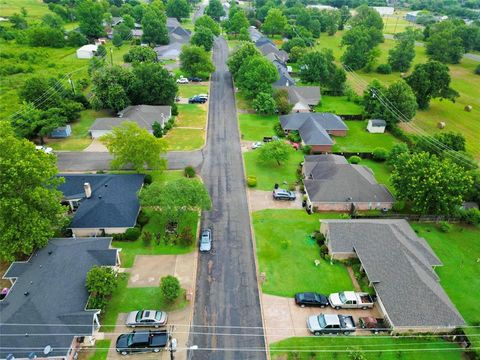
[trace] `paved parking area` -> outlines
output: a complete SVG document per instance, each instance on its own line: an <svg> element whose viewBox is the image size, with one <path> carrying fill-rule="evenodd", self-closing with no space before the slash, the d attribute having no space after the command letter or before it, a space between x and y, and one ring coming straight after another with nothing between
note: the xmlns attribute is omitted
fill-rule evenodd
<svg viewBox="0 0 480 360"><path fill-rule="evenodd" d="M376 308L369 310L337 310L330 308L321 309L319 308L302 308L296 305L293 298L288 298L265 294L262 294L262 303L265 326L265 333L269 344L291 337L313 336L308 331L306 327L306 319L310 316L322 313L345 314L352 315L357 324L359 317L370 316L378 317L380 316ZM371 332L361 331L357 331L353 334L367 335Z"/></svg>
<svg viewBox="0 0 480 360"><path fill-rule="evenodd" d="M250 209L252 212L265 209L302 209L302 199L303 197L301 193L297 192L297 197L295 201L275 200L273 199L271 191L264 191L260 190L248 189L248 198L250 206Z"/></svg>
<svg viewBox="0 0 480 360"><path fill-rule="evenodd" d="M98 139L92 139L92 143L86 148L82 151L87 152L108 152L108 150L104 144Z"/></svg>

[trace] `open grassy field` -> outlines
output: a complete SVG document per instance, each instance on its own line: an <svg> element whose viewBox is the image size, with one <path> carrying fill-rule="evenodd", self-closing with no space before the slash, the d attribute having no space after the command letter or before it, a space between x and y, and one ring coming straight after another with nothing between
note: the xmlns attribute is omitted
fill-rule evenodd
<svg viewBox="0 0 480 360"><path fill-rule="evenodd" d="M373 336L351 336L347 337L337 336L330 336L328 337L301 337L291 338L281 341L270 346L270 350L273 359L285 359L284 355L288 353L289 355L288 359L307 360L349 360L353 359L384 360L457 360L465 359L462 355L463 350L454 343L447 342L440 338L430 337L412 338ZM352 353L356 354L361 353L364 357L355 357Z"/></svg>
<svg viewBox="0 0 480 360"><path fill-rule="evenodd" d="M295 151L292 147L290 158L283 164L279 166L274 162L264 163L258 160L259 150L248 151L243 154L245 163L247 177L250 176L257 176L257 189L262 190L272 190L275 183L282 184L286 183L290 184L296 182L296 170L300 162L303 161L304 154L300 151Z"/></svg>
<svg viewBox="0 0 480 360"><path fill-rule="evenodd" d="M185 98L189 98L195 95L202 94L208 94L209 87L206 85L199 85L193 84L189 83L191 84L179 84L178 88L179 88L178 96Z"/></svg>
<svg viewBox="0 0 480 360"><path fill-rule="evenodd" d="M413 121L409 124L405 124L404 129L408 132L416 134L432 134L438 132L437 123L443 120L447 125L444 131L455 131L460 132L467 138L467 150L473 154L476 158L480 160L480 145L478 141L478 134L480 134L480 122L476 120L480 119L480 88L477 84L480 78L472 73L479 62L464 58L459 65L449 65L452 81L451 85L460 95L456 102L433 100L428 111L419 111ZM400 73L384 74L379 74L375 72L367 73L361 70L354 74L348 73L348 82L358 93L362 93L370 81L377 79L386 85L401 79ZM318 48L328 48L332 50L338 63L344 50L340 47L342 32L337 32L336 36L321 36L318 42ZM380 44L381 55L378 60L378 64L386 63L388 56L388 50L395 46L395 40L386 39L384 43ZM427 61L425 48L417 46L415 58L413 64L423 63ZM471 105L474 109L470 112L464 111L465 105Z"/></svg>
<svg viewBox="0 0 480 360"><path fill-rule="evenodd" d="M278 122L278 116L274 115L241 114L240 113L239 118L241 137L243 140L252 141L262 141L264 136L271 136L275 135L274 127Z"/></svg>
<svg viewBox="0 0 480 360"><path fill-rule="evenodd" d="M174 127L174 128L170 130L164 138L168 144L168 151L186 151L197 150L202 148L205 142L206 131L197 129L178 128Z"/></svg>
<svg viewBox="0 0 480 360"><path fill-rule="evenodd" d="M205 129L206 127L207 116L206 115L207 108L208 104L177 104L178 108L179 114L176 118L175 125L179 127L189 127Z"/></svg>
<svg viewBox="0 0 480 360"><path fill-rule="evenodd" d="M15 13L20 13L22 7L26 9L28 18L39 18L46 14L46 13L50 12L46 3L41 0L0 0L0 16L5 17L11 16Z"/></svg>
<svg viewBox="0 0 480 360"><path fill-rule="evenodd" d="M375 134L369 133L366 129L367 125L367 121L344 121L348 127L347 137L333 137L335 143L333 147L333 151L358 152L370 152L377 148L384 148L389 151L394 145L400 142L400 141L387 132L383 134Z"/></svg>
<svg viewBox="0 0 480 360"><path fill-rule="evenodd" d="M263 292L275 295L291 297L297 292L308 291L316 291L322 293L328 293L354 288L345 266L339 263L332 265L323 259L317 268L313 261L320 258L318 245L308 237L313 232L320 229L319 218L334 218L340 216L336 214L315 214L309 215L303 210L264 210L255 212L252 219L255 233L259 271L266 273L266 280L262 286Z"/></svg>
<svg viewBox="0 0 480 360"><path fill-rule="evenodd" d="M340 115L355 115L362 114L363 110L362 106L348 100L346 96L332 96L324 95L321 100L321 104L316 107L315 110L317 112L327 112L334 113Z"/></svg>

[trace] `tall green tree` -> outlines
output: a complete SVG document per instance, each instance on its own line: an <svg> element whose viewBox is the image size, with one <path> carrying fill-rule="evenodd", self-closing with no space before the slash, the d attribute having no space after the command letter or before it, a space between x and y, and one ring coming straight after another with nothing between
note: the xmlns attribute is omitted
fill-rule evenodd
<svg viewBox="0 0 480 360"><path fill-rule="evenodd" d="M333 52L329 49L323 49L320 51L313 51L306 54L300 61L300 77L303 82L314 83L332 90L337 93L342 94L346 81L346 76L345 71L341 68L337 68L334 62Z"/></svg>
<svg viewBox="0 0 480 360"><path fill-rule="evenodd" d="M79 22L79 26L80 30L83 34L89 38L96 38L100 37L104 35L103 20L104 9L101 3L97 2L93 0L81 0L76 7L76 17Z"/></svg>
<svg viewBox="0 0 480 360"><path fill-rule="evenodd" d="M17 139L7 121L0 121L0 178L0 258L5 261L12 261L22 255L30 255L35 249L45 246L50 238L54 236L56 230L65 224L66 218L66 209L60 205L62 194L56 190L61 181L57 176L56 157L36 150L34 144L24 139Z"/></svg>
<svg viewBox="0 0 480 360"><path fill-rule="evenodd" d="M177 222L189 212L194 211L209 210L211 207L211 199L203 183L196 179L182 178L174 181L170 181L165 184L155 182L142 190L139 196L142 207L150 207L158 210L165 214L170 221Z"/></svg>
<svg viewBox="0 0 480 360"><path fill-rule="evenodd" d="M277 8L273 8L269 10L262 27L262 31L267 34L271 35L278 34L283 34L284 31L287 24L287 19L281 10Z"/></svg>
<svg viewBox="0 0 480 360"><path fill-rule="evenodd" d="M157 60L157 55L155 51L151 48L146 46L135 46L130 48L128 52L123 56L124 61L128 63L154 62L158 61Z"/></svg>
<svg viewBox="0 0 480 360"><path fill-rule="evenodd" d="M182 49L180 56L180 68L186 75L191 76L198 76L202 78L208 78L211 73L215 70L215 68L208 52L202 47L197 46L193 45L185 45Z"/></svg>
<svg viewBox="0 0 480 360"><path fill-rule="evenodd" d="M384 24L382 19L379 13L374 9L365 4L359 7L355 10L356 14L350 19L350 23L352 27L356 27L361 26L368 28L372 28L382 32Z"/></svg>
<svg viewBox="0 0 480 360"><path fill-rule="evenodd" d="M260 93L272 93L272 84L280 78L276 67L267 59L261 56L257 56L247 60L247 61L243 63L238 72L236 80L236 85L244 92L246 97L253 98Z"/></svg>
<svg viewBox="0 0 480 360"><path fill-rule="evenodd" d="M236 49L233 53L229 58L227 62L228 67L230 72L235 79L237 78L240 69L244 62L248 61L249 59L254 57L261 56L260 52L252 42L246 42Z"/></svg>
<svg viewBox="0 0 480 360"><path fill-rule="evenodd" d="M412 29L408 29L402 33L398 33L394 35L396 42L395 48L391 49L389 52L388 62L394 71L404 72L408 71L415 56L415 34Z"/></svg>
<svg viewBox="0 0 480 360"><path fill-rule="evenodd" d="M198 27L191 39L191 44L202 47L208 52L212 49L214 41L214 35L210 29L206 27Z"/></svg>
<svg viewBox="0 0 480 360"><path fill-rule="evenodd" d="M356 26L346 32L342 39L341 45L347 47L341 59L344 64L353 70L357 70L365 67L373 55L375 55L378 51L376 48L383 38L382 32L373 27L369 28L362 26Z"/></svg>
<svg viewBox="0 0 480 360"><path fill-rule="evenodd" d="M134 77L130 70L119 66L108 67L100 68L93 77L93 91L94 97L93 102L96 108L104 108L111 109L118 112L131 104L131 101L129 97L130 89L133 83Z"/></svg>
<svg viewBox="0 0 480 360"><path fill-rule="evenodd" d="M174 78L160 63L142 63L134 66L133 71L134 78L130 88L130 99L133 104L164 105L174 105L176 95L178 88Z"/></svg>
<svg viewBox="0 0 480 360"><path fill-rule="evenodd" d="M112 169L120 169L130 165L138 172L144 171L145 167L157 170L164 170L166 167L166 160L162 156L167 152L167 145L164 139L156 138L145 129L141 128L135 122L126 121L114 128L111 132L101 137L101 141L104 143L108 150L113 156L111 164Z"/></svg>
<svg viewBox="0 0 480 360"><path fill-rule="evenodd" d="M386 103L390 105L389 107L383 107L383 120L384 118L389 126L395 125L399 122L410 121L416 114L417 105L415 96L409 85L404 80L400 80L395 82L389 86L385 93ZM387 110L393 108L395 111ZM401 113L401 116L397 115Z"/></svg>
<svg viewBox="0 0 480 360"><path fill-rule="evenodd" d="M239 35L242 30L243 29L248 28L249 24L248 20L244 12L240 10L235 13L232 17L227 20L226 27L227 33L230 34Z"/></svg>
<svg viewBox="0 0 480 360"><path fill-rule="evenodd" d="M339 24L338 26L339 30L343 30L347 22L351 17L350 9L348 8L349 7L344 5L340 8L339 13L340 11L340 19Z"/></svg>
<svg viewBox="0 0 480 360"><path fill-rule="evenodd" d="M396 191L397 199L404 200L411 203L413 211L423 214L433 214L450 215L455 213L461 205L465 196L473 184L472 177L461 167L448 159L441 159L434 155L424 152L409 154L406 153L399 155L395 163L391 178L392 183Z"/></svg>
<svg viewBox="0 0 480 360"><path fill-rule="evenodd" d="M166 13L168 17L173 17L180 21L183 18L188 18L190 15L190 6L187 0L168 0L167 4L166 5Z"/></svg>
<svg viewBox="0 0 480 360"><path fill-rule="evenodd" d="M225 11L220 0L209 0L209 4L208 5L205 9L205 14L209 16L215 20L219 22L220 18L226 15Z"/></svg>
<svg viewBox="0 0 480 360"><path fill-rule="evenodd" d="M63 86L59 81L53 78L47 78L38 76L34 76L25 81L19 92L20 99L25 102L35 104L35 107L44 110L57 105L61 100L61 94L65 93ZM50 95L47 97L44 95L46 94Z"/></svg>
<svg viewBox="0 0 480 360"><path fill-rule="evenodd" d="M150 5L145 9L142 20L142 26L143 30L142 41L149 44L154 45L164 45L169 43L168 31L166 25L166 17L165 13Z"/></svg>
<svg viewBox="0 0 480 360"><path fill-rule="evenodd" d="M450 29L444 31L433 33L428 39L426 46L426 52L429 59L447 63L458 64L462 58L465 51L462 38L455 33L454 29Z"/></svg>
<svg viewBox="0 0 480 360"><path fill-rule="evenodd" d="M220 34L220 27L217 22L207 15L204 15L196 19L194 27L195 32L200 27L205 27L210 29L215 36L221 35Z"/></svg>
<svg viewBox="0 0 480 360"><path fill-rule="evenodd" d="M267 143L259 149L258 148L259 154L259 160L266 163L271 162L276 162L278 166L280 166L289 159L292 150L290 144L280 140Z"/></svg>
<svg viewBox="0 0 480 360"><path fill-rule="evenodd" d="M448 99L454 102L457 96L458 98L458 93L450 87L451 78L450 78L448 66L436 61L431 61L425 64L420 64L416 65L411 75L405 79L412 89L416 97L419 109L424 109L428 108L430 100L434 98Z"/></svg>

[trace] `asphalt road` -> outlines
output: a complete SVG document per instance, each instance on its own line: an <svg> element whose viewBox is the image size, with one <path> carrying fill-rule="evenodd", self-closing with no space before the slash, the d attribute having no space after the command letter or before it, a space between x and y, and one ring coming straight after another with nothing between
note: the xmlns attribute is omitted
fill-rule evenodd
<svg viewBox="0 0 480 360"><path fill-rule="evenodd" d="M110 168L111 155L107 152L57 152L57 164L60 172L75 172L90 171L109 170ZM192 151L190 152L170 152L167 154L168 164L168 169L175 170L184 168L187 166L192 166L196 168L200 167L203 160L202 151Z"/></svg>
<svg viewBox="0 0 480 360"><path fill-rule="evenodd" d="M212 198L213 205L212 210L202 214L202 227L211 227L213 234L213 251L208 254L200 254L198 264L194 315L189 344L198 346L198 350L190 350L189 359L265 359L264 338L256 274L255 261L245 183L232 79L225 64L228 56L227 42L222 38L217 38L214 47L214 60L216 71L212 77L210 94L208 135L201 175Z"/></svg>

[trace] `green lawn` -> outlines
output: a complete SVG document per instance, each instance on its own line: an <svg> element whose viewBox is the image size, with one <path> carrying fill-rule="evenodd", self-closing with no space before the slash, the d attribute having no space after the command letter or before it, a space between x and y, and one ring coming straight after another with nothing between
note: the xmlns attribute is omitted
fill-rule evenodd
<svg viewBox="0 0 480 360"><path fill-rule="evenodd" d="M290 338L271 345L270 350L273 359L285 359L284 354L289 353L288 359L307 360L321 359L324 360L350 360L355 358L350 353L363 351L364 359L374 360L461 360L463 351L456 344L447 342L439 338L430 337L414 338L391 337L375 336L364 337L352 336L347 337L337 336L332 336L328 337L316 337Z"/></svg>
<svg viewBox="0 0 480 360"><path fill-rule="evenodd" d="M374 134L370 133L366 130L367 122L365 121L345 121L348 128L347 136L344 137L334 136L335 144L333 147L333 151L357 152L370 152L379 147L385 148L386 150L390 150L394 145L400 142L400 141L387 132L383 134Z"/></svg>
<svg viewBox="0 0 480 360"><path fill-rule="evenodd" d="M155 287L127 287L129 274L125 273L119 275L118 285L107 305L105 311L101 313L101 317L102 331L107 332L113 332L115 323L119 313L124 313L140 309L159 309L168 311L182 308L187 304L183 292L174 304L168 304L164 299L159 286Z"/></svg>
<svg viewBox="0 0 480 360"><path fill-rule="evenodd" d="M425 224L411 223L412 227L417 231L419 236L425 238L443 264L435 269L441 280L440 283L466 321L468 325L480 325L480 313L478 310L478 289L480 289L480 240L480 228L455 225L450 233L443 233L433 224ZM467 329L468 333L476 335L471 337L470 340L475 343L475 347L480 347L480 328L471 328Z"/></svg>
<svg viewBox="0 0 480 360"><path fill-rule="evenodd" d="M379 162L369 159L362 159L359 165L364 165L370 168L373 172L376 179L378 183L383 184L394 194L394 189L390 181L391 171L387 164L384 162Z"/></svg>
<svg viewBox="0 0 480 360"><path fill-rule="evenodd" d="M199 94L208 94L209 87L205 85L185 84L180 84L178 88L179 88L178 96L185 98L189 98Z"/></svg>
<svg viewBox="0 0 480 360"><path fill-rule="evenodd" d="M72 151L83 151L92 141L88 130L96 120L96 118L113 116L113 114L107 110L96 111L91 109L81 111L81 115L80 119L70 124L72 128L72 134L70 137L62 139L46 139L46 143L55 150Z"/></svg>
<svg viewBox="0 0 480 360"><path fill-rule="evenodd" d="M193 129L175 128L170 130L164 138L168 142L168 151L186 151L197 150L201 149L204 145L206 133L205 130Z"/></svg>
<svg viewBox="0 0 480 360"><path fill-rule="evenodd" d="M300 162L303 162L304 154L300 151L295 151L292 147L290 157L288 161L279 166L274 162L270 162L264 163L258 160L259 152L258 150L248 151L243 154L245 163L247 177L250 176L257 176L257 189L262 190L272 190L275 183L282 184L286 182L290 184L296 181L296 170Z"/></svg>
<svg viewBox="0 0 480 360"><path fill-rule="evenodd" d="M179 127L186 127L205 128L206 126L207 114L206 116L207 104L177 104L178 108L179 114L176 118L175 125Z"/></svg>
<svg viewBox="0 0 480 360"><path fill-rule="evenodd" d="M27 19L32 21L32 18L39 18L46 14L46 13L50 13L47 4L40 0L2 0L0 3L0 16L5 17L13 15L15 13L20 13L22 6L27 10Z"/></svg>
<svg viewBox="0 0 480 360"><path fill-rule="evenodd" d="M273 128L278 122L278 116L274 115L241 114L239 115L240 129L241 135L243 140L252 141L262 141L264 136L271 136L275 135Z"/></svg>
<svg viewBox="0 0 480 360"><path fill-rule="evenodd" d="M349 101L346 96L330 96L326 95L322 97L321 102L322 103L315 108L316 112L327 112L334 113L340 115L355 115L362 114L363 110L362 106L353 102Z"/></svg>
<svg viewBox="0 0 480 360"><path fill-rule="evenodd" d="M314 264L314 260L320 259L319 248L315 242L309 239L309 235L320 227L319 218L338 218L339 214L315 214L309 215L303 210L264 210L255 212L252 216L257 249L257 256L259 264L259 271L266 273L266 280L262 287L263 292L275 295L291 297L297 292L308 291L316 291L322 293L328 293L351 289L354 289L344 264L336 263L332 265L323 259L317 268ZM288 242L288 246L284 247L284 242Z"/></svg>
<svg viewBox="0 0 480 360"><path fill-rule="evenodd" d="M96 340L94 349L90 350L91 355L86 358L89 360L106 360L111 341L111 340L107 339L109 340Z"/></svg>

